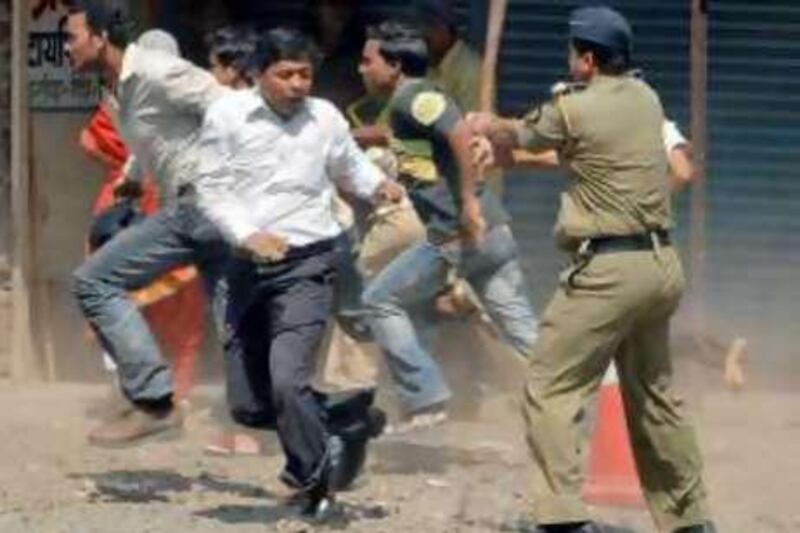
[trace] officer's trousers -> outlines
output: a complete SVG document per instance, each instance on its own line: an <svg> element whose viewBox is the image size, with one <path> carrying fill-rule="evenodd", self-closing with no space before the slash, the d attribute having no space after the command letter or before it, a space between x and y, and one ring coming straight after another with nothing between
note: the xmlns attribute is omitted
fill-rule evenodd
<svg viewBox="0 0 800 533"><path fill-rule="evenodd" d="M702 465L694 431L682 412L681 402L672 392L672 369L669 346L669 321L678 304L685 283L678 255L670 246L656 250L618 252L597 255L572 278L572 283L558 288L542 319L539 337L535 345L523 402L523 410L530 450L543 475L535 497L535 517L540 524L584 521L590 518L581 498L581 489L584 481L582 460L587 437L581 421L584 407L598 389L609 364L613 361L617 367L633 453L647 502L659 530L668 531L707 520L706 493L701 475Z"/></svg>

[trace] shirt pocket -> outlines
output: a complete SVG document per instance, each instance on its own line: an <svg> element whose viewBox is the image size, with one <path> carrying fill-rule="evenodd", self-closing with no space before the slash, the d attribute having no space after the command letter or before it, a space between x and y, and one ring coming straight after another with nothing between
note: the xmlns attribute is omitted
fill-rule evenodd
<svg viewBox="0 0 800 533"><path fill-rule="evenodd" d="M231 154L232 167L233 173L249 186L268 181L280 169L281 161L279 156L280 140L279 136L262 134L246 136L240 144L235 147L235 153Z"/></svg>

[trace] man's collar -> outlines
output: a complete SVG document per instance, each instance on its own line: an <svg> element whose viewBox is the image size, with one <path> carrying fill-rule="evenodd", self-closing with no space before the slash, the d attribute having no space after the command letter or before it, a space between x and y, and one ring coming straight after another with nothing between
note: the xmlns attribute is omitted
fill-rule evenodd
<svg viewBox="0 0 800 533"><path fill-rule="evenodd" d="M133 65L135 56L138 52L139 48L136 44L132 43L126 47L123 55L119 78L119 83L125 82L133 73Z"/></svg>
<svg viewBox="0 0 800 533"><path fill-rule="evenodd" d="M263 95L259 87L257 86L251 89L245 89L251 93L250 103L250 107L247 112L248 118L255 116L262 113L266 114L269 118L283 123L290 122L307 111L308 107L308 97L304 102L303 106L294 114L288 117L285 116L276 111Z"/></svg>

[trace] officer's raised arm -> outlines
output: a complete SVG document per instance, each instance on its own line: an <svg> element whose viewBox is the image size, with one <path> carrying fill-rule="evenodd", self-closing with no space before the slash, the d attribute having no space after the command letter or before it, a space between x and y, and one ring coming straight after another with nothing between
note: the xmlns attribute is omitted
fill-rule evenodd
<svg viewBox="0 0 800 533"><path fill-rule="evenodd" d="M472 160L473 166L482 169L497 167L555 168L559 166L559 157L555 148L559 143L548 137L536 137L528 130L527 117L522 119L509 119L488 115L470 114L467 120L473 135L471 142Z"/></svg>

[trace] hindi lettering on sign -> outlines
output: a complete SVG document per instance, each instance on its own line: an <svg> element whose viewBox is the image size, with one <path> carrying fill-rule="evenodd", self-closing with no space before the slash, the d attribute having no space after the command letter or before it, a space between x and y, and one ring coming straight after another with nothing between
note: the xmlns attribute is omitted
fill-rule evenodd
<svg viewBox="0 0 800 533"><path fill-rule="evenodd" d="M29 66L33 68L48 65L58 68L66 67L65 54L65 33L62 31L55 32L31 32L29 35L29 58L28 62Z"/></svg>
<svg viewBox="0 0 800 533"><path fill-rule="evenodd" d="M97 105L101 94L99 79L94 75L85 75L73 73L69 66L66 54L66 34L64 30L67 17L67 11L62 2L55 0L40 0L33 9L28 45L28 58L31 108L38 110L89 109Z"/></svg>

